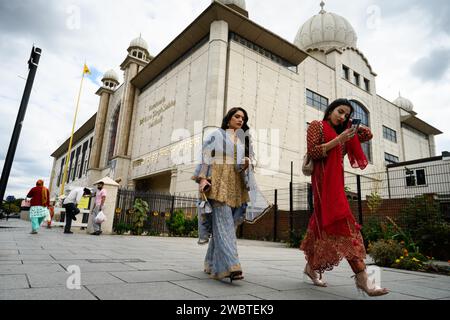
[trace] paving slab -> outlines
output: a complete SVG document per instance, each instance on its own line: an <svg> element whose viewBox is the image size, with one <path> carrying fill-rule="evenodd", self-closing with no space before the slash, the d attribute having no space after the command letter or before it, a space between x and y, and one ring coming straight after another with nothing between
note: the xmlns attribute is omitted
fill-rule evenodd
<svg viewBox="0 0 450 320"><path fill-rule="evenodd" d="M29 284L26 275L0 275L0 290L12 289L29 288Z"/></svg>
<svg viewBox="0 0 450 320"><path fill-rule="evenodd" d="M109 285L92 285L87 287L96 297L102 300L204 300L205 297L189 290L168 282L156 282L154 283L119 284Z"/></svg>
<svg viewBox="0 0 450 320"><path fill-rule="evenodd" d="M160 270L156 271L138 271L116 272L112 272L111 274L120 279L128 283L143 283L154 282L169 281L190 280L194 278L184 274L169 270Z"/></svg>
<svg viewBox="0 0 450 320"><path fill-rule="evenodd" d="M271 288L251 283L244 281L235 281L232 283L227 279L220 281L210 279L206 280L198 280L176 281L172 282L184 288L188 289L192 291L210 298L219 298L222 296L226 296L248 294L252 294L260 292L273 292L277 291Z"/></svg>
<svg viewBox="0 0 450 320"><path fill-rule="evenodd" d="M97 300L95 296L90 293L89 291L82 287L80 290L71 290L64 288L60 287L58 288L34 288L24 289L0 290L0 300L43 300L47 301L58 300Z"/></svg>

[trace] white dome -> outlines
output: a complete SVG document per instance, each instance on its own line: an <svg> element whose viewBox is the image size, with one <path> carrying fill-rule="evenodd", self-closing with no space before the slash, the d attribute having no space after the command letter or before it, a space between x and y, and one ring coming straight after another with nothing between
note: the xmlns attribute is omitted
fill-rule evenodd
<svg viewBox="0 0 450 320"><path fill-rule="evenodd" d="M322 9L319 13L308 20L299 30L294 42L296 46L303 50L314 49L328 50L334 48L343 48L348 47L356 49L357 43L357 35L350 23L344 18L336 14L327 12L323 10L324 2L321 3Z"/></svg>
<svg viewBox="0 0 450 320"><path fill-rule="evenodd" d="M394 104L408 111L413 111L414 107L413 103L410 100L405 98L400 95L394 102Z"/></svg>
<svg viewBox="0 0 450 320"><path fill-rule="evenodd" d="M138 47L144 49L148 51L148 45L146 41L141 37L140 37L133 39L130 43L129 47Z"/></svg>
<svg viewBox="0 0 450 320"><path fill-rule="evenodd" d="M230 5L233 4L245 10L246 10L246 5L245 0L217 0L217 1L222 3L226 5ZM215 0L210 1L213 3Z"/></svg>
<svg viewBox="0 0 450 320"><path fill-rule="evenodd" d="M112 80L118 82L119 82L119 78L116 72L112 69L108 71L103 75L102 81L108 80Z"/></svg>

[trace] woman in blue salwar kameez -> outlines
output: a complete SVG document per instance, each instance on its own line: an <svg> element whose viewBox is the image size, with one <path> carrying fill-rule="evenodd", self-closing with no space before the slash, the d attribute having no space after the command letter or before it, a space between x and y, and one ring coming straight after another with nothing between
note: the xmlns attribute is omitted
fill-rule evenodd
<svg viewBox="0 0 450 320"><path fill-rule="evenodd" d="M198 183L203 200L199 206L199 244L209 243L205 261L204 271L209 274L212 279L220 280L226 278L232 280L243 280L243 274L237 250L237 244L236 229L246 220L252 222L268 210L268 204L256 186L252 162L254 158L251 139L249 132L247 112L241 108L232 108L223 120L222 127L209 134L204 140L200 162L196 168L193 179Z"/></svg>

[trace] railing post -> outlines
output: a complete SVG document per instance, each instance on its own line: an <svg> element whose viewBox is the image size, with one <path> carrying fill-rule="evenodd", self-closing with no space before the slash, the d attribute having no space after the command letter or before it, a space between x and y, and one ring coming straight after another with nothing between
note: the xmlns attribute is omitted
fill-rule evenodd
<svg viewBox="0 0 450 320"><path fill-rule="evenodd" d="M290 230L290 234L292 234L293 230L293 162L291 162L291 178L289 192L289 218Z"/></svg>
<svg viewBox="0 0 450 320"><path fill-rule="evenodd" d="M274 219L273 242L276 242L277 240L277 229L278 211L278 191L276 188L274 196Z"/></svg>
<svg viewBox="0 0 450 320"><path fill-rule="evenodd" d="M361 176L359 175L357 175L357 186L358 204L359 220L359 224L362 225L363 225L363 218L362 201L361 183Z"/></svg>

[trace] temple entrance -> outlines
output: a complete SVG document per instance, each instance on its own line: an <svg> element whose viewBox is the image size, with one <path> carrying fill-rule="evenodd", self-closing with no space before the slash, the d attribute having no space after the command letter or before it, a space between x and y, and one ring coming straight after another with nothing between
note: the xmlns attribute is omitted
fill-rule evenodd
<svg viewBox="0 0 450 320"><path fill-rule="evenodd" d="M171 171L170 171L135 181L135 190L141 192L145 192L166 193L170 193L171 181L172 175Z"/></svg>

